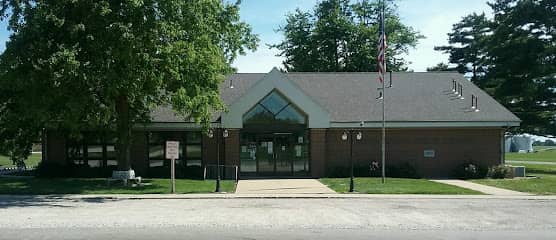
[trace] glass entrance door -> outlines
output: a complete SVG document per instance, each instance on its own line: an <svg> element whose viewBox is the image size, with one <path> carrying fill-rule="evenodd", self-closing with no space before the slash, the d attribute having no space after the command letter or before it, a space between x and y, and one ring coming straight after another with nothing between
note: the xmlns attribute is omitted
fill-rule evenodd
<svg viewBox="0 0 556 240"><path fill-rule="evenodd" d="M276 175L281 176L292 176L292 152L293 148L291 146L291 134L283 135L285 134L274 135L274 141L276 148L274 157L275 161L276 171Z"/></svg>
<svg viewBox="0 0 556 240"><path fill-rule="evenodd" d="M242 176L261 176L265 177L272 176L307 176L308 172L308 144L304 132L298 133L242 133L240 150L241 156L240 172Z"/></svg>
<svg viewBox="0 0 556 240"><path fill-rule="evenodd" d="M257 139L257 145L256 143L257 148L255 158L257 165L257 173L267 176L273 174L275 170L275 162L274 155L275 157L274 146L274 140L272 136L262 136Z"/></svg>

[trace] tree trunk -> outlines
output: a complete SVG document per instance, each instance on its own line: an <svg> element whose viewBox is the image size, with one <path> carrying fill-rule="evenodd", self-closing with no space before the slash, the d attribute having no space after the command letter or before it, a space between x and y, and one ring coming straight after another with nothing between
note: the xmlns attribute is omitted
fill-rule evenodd
<svg viewBox="0 0 556 240"><path fill-rule="evenodd" d="M118 170L122 171L126 171L131 169L130 153L131 143L131 135L130 114L129 103L127 97L123 96L119 96L116 100L116 104L117 126L117 142L118 166Z"/></svg>

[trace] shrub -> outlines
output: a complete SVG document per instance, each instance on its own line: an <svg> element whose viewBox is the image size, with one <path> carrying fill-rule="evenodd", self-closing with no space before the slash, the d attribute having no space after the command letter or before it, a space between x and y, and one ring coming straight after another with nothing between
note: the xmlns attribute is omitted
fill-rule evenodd
<svg viewBox="0 0 556 240"><path fill-rule="evenodd" d="M91 178L107 178L112 176L112 171L116 170L116 166L98 167L90 167L87 165L76 165L72 164L68 165L62 165L57 163L47 162L41 162L38 166L35 172L37 177L46 178L63 178L68 177Z"/></svg>
<svg viewBox="0 0 556 240"><path fill-rule="evenodd" d="M510 177L511 172L511 168L507 166L501 165L496 165L498 166L493 166L489 168L487 176L490 178L497 179L501 179Z"/></svg>
<svg viewBox="0 0 556 240"><path fill-rule="evenodd" d="M374 176L372 177L380 176L380 169L376 169L372 168L368 165L362 164L356 164L358 165L354 165L354 176L357 177L367 177ZM333 166L335 167L328 168L327 171L327 177L336 178L350 177L350 170L351 172L350 166Z"/></svg>
<svg viewBox="0 0 556 240"><path fill-rule="evenodd" d="M470 162L464 162L456 167L454 171L455 178L456 177L462 179L474 179L485 178L487 174L488 170L488 169L480 165Z"/></svg>
<svg viewBox="0 0 556 240"><path fill-rule="evenodd" d="M202 179L203 175L203 171L202 167L198 166L187 166L177 165L175 169L175 174L176 178L185 179ZM170 166L162 166L160 167L151 167L147 169L146 176L148 178L170 178Z"/></svg>
<svg viewBox="0 0 556 240"><path fill-rule="evenodd" d="M71 176L73 177L86 178L108 178L112 176L112 172L118 168L116 166L96 167L91 167L87 165L71 165Z"/></svg>
<svg viewBox="0 0 556 240"><path fill-rule="evenodd" d="M406 162L406 163L398 165L388 165L386 169L386 177L407 178L418 178L419 176L414 166ZM378 162L374 162L368 165L359 164L354 166L354 177L381 177L381 168ZM335 178L339 178L350 177L350 166L335 166L327 169L327 177Z"/></svg>
<svg viewBox="0 0 556 240"><path fill-rule="evenodd" d="M69 166L65 165L57 164L59 163L45 162L44 161L39 163L36 170L36 175L37 177L48 178L54 178L71 177L72 172Z"/></svg>

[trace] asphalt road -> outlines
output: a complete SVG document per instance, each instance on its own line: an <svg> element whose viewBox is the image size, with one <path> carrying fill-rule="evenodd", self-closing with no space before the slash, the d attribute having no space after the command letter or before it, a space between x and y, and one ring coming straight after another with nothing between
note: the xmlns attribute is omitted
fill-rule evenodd
<svg viewBox="0 0 556 240"><path fill-rule="evenodd" d="M556 200L480 199L264 199L159 199L137 200L75 199L12 198L0 196L0 239L371 239L375 238L400 239L556 239Z"/></svg>

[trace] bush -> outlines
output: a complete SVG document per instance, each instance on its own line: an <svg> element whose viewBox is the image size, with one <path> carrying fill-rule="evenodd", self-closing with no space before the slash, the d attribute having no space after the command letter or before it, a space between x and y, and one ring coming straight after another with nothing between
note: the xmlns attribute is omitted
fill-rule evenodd
<svg viewBox="0 0 556 240"><path fill-rule="evenodd" d="M501 165L496 165L498 166L493 166L489 168L487 176L490 178L497 179L509 178L511 173L511 168L507 166Z"/></svg>
<svg viewBox="0 0 556 240"><path fill-rule="evenodd" d="M98 167L93 168L86 165L62 165L57 163L47 162L41 162L36 170L36 176L44 178L63 178L68 177L91 178L107 178L112 176L112 171L116 170L116 166Z"/></svg>
<svg viewBox="0 0 556 240"><path fill-rule="evenodd" d="M406 162L406 163L398 165L391 165L387 166L386 173L386 177L407 178L418 178L419 176L414 166ZM380 165L376 162L366 165L359 164L354 166L354 177L380 177L382 172ZM341 178L350 177L350 166L336 166L328 169L327 172L327 177L336 178Z"/></svg>
<svg viewBox="0 0 556 240"><path fill-rule="evenodd" d="M357 177L361 177L380 176L380 170L379 168L377 173L377 171L370 168L369 165L359 164L355 165L354 166L354 176ZM335 178L339 178L350 177L351 167L349 166L333 166L335 167L328 168L327 171L327 177Z"/></svg>
<svg viewBox="0 0 556 240"><path fill-rule="evenodd" d="M62 165L57 163L45 162L44 161L39 163L36 170L36 175L37 177L48 178L56 178L71 177L72 172L70 167L66 165Z"/></svg>
<svg viewBox="0 0 556 240"><path fill-rule="evenodd" d="M203 179L203 171L202 167L198 166L187 166L177 165L175 169L175 174L176 178L183 179ZM162 166L160 167L151 167L147 169L146 178L170 178L170 166Z"/></svg>
<svg viewBox="0 0 556 240"><path fill-rule="evenodd" d="M480 165L470 162L466 162L457 166L454 171L454 176L460 179L476 179L485 178L487 174L488 170L488 169Z"/></svg>
<svg viewBox="0 0 556 240"><path fill-rule="evenodd" d="M118 169L117 168L116 166L96 167L90 167L87 165L72 165L70 166L71 170L71 177L88 178L108 178L112 176L112 172Z"/></svg>

